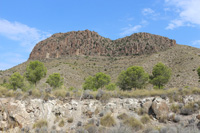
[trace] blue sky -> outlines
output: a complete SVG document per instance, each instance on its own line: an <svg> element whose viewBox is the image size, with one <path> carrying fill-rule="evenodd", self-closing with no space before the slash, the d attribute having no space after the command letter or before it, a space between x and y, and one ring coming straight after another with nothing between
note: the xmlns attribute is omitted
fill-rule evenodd
<svg viewBox="0 0 200 133"><path fill-rule="evenodd" d="M31 51L35 44L55 33L82 30L88 29L97 32L101 35L108 38L113 39L121 38L138 32L146 32L168 37L176 40L178 44L182 44L200 48L200 0L0 0L0 70L5 70L21 63L27 60Z"/></svg>

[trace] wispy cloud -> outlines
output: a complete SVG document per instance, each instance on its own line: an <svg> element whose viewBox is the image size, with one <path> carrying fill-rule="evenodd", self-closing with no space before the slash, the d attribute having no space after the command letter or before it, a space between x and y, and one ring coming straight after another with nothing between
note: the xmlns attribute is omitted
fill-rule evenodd
<svg viewBox="0 0 200 133"><path fill-rule="evenodd" d="M153 9L149 8L145 8L143 9L142 10L142 14L146 17L153 20L157 20L159 15L159 13L156 13Z"/></svg>
<svg viewBox="0 0 200 133"><path fill-rule="evenodd" d="M129 26L124 28L122 28L122 31L124 32L120 33L120 36L126 36L131 34L135 32L138 32L140 28L141 30L142 26L143 25L137 25L133 26L129 24Z"/></svg>
<svg viewBox="0 0 200 133"><path fill-rule="evenodd" d="M200 4L200 0L165 0L165 2L169 7L171 6L176 8L176 12L173 13L177 13L177 18L176 18L170 22L166 29L168 29L172 30L178 27L185 26L191 26L200 25L200 10L199 6Z"/></svg>
<svg viewBox="0 0 200 133"><path fill-rule="evenodd" d="M146 8L142 10L142 14L146 16L146 15L150 15L155 14L155 11L153 9L149 8Z"/></svg>
<svg viewBox="0 0 200 133"><path fill-rule="evenodd" d="M35 28L30 27L24 24L22 24L18 22L11 22L7 20L4 19L0 19L0 35L7 37L9 39L20 42L20 45L26 48L27 51L31 51L35 44L40 41L50 36L50 34L46 32L41 31Z"/></svg>
<svg viewBox="0 0 200 133"><path fill-rule="evenodd" d="M0 70L4 70L10 68L23 62L27 60L27 57L30 52L35 45L35 44L44 39L50 36L52 34L47 33L35 28L27 26L27 25L17 22L12 22L5 19L0 19L0 36L9 40L13 40L15 42L11 45L15 44L14 48L17 49L24 49L19 52L20 51L15 50L15 52L7 51L5 44L0 44L3 50L0 53Z"/></svg>

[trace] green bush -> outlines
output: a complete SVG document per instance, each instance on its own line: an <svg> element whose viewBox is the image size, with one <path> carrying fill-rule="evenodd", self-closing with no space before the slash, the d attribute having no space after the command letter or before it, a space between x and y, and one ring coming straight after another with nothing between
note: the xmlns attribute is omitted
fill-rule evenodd
<svg viewBox="0 0 200 133"><path fill-rule="evenodd" d="M199 78L200 79L200 66L197 70L197 71ZM199 79L199 83L200 81Z"/></svg>
<svg viewBox="0 0 200 133"><path fill-rule="evenodd" d="M105 86L106 90L112 91L116 89L116 85L113 83L111 83Z"/></svg>
<svg viewBox="0 0 200 133"><path fill-rule="evenodd" d="M110 76L105 74L101 72L97 73L96 72L95 76L91 77L93 76L88 76L90 77L86 78L84 85L83 83L83 89L85 90L89 89L90 90L96 90L100 88L103 88L104 86L109 84L110 82Z"/></svg>
<svg viewBox="0 0 200 133"><path fill-rule="evenodd" d="M52 87L55 88L61 87L59 86L63 85L63 79L60 75L60 73L54 73L50 75L49 76L46 82L47 83Z"/></svg>
<svg viewBox="0 0 200 133"><path fill-rule="evenodd" d="M41 78L46 76L47 70L43 63L39 61L31 61L28 66L27 66L25 75L28 81L31 83L36 85L37 82L41 80Z"/></svg>
<svg viewBox="0 0 200 133"><path fill-rule="evenodd" d="M11 89L16 90L18 88L22 88L24 85L24 79L22 75L21 77L21 74L17 72L13 73L15 74L12 74L9 80L9 84Z"/></svg>
<svg viewBox="0 0 200 133"><path fill-rule="evenodd" d="M165 64L160 63L156 64L153 68L152 75L150 77L150 82L154 85L158 87L159 89L162 88L163 88L163 87L169 80L171 76L171 69L164 65Z"/></svg>
<svg viewBox="0 0 200 133"><path fill-rule="evenodd" d="M133 67L129 67L126 71L122 71L118 77L118 81L117 83L119 87L123 90L131 90L133 88L142 88L148 80L149 77L147 73L146 74L143 68L144 67L136 66L131 66Z"/></svg>

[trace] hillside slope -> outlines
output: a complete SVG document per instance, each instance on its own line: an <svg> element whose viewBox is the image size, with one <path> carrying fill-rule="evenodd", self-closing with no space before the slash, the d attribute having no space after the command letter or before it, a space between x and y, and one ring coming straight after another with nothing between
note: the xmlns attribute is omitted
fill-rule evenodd
<svg viewBox="0 0 200 133"><path fill-rule="evenodd" d="M67 87L73 86L79 88L81 88L83 81L84 83L84 78L90 75L93 75L98 72L103 72L107 74L111 75L112 81L116 82L118 74L123 70L127 69L130 66L136 65L143 66L148 73L150 74L154 65L159 62L162 62L171 68L173 72L172 77L170 81L166 87L178 87L195 86L199 86L198 77L196 70L200 65L200 49L182 45L175 45L167 50L158 52L150 55L132 56L109 57L105 56L67 56L63 58L53 59L49 59L43 60L48 71L46 78L42 79L38 86L38 87L42 87L47 86L44 84L48 75L58 71L64 78L64 85ZM19 71L22 75L25 71L26 66L29 61L24 63L5 71L0 72L0 83L2 83L4 79L8 79L12 72Z"/></svg>

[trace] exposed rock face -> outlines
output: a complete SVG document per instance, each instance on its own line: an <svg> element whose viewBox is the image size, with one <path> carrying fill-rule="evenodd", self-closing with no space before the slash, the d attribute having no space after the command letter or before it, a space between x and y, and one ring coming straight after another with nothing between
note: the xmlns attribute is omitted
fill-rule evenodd
<svg viewBox="0 0 200 133"><path fill-rule="evenodd" d="M171 47L172 46L176 45L176 41L160 36L147 33L139 33L133 34L130 36L115 40L111 40L107 38L105 38L101 36L97 33L93 31L94 32L87 30L83 31L78 31L76 32L74 31L66 33L58 33L53 35L49 38L38 43L34 48L30 55L29 59L36 59L57 58L64 57L68 55L73 56L71 55L104 56L126 56L133 55L150 54L156 52L165 50Z"/></svg>
<svg viewBox="0 0 200 133"><path fill-rule="evenodd" d="M114 127L108 128L101 132L109 133L116 129L120 130L123 126L125 128L122 132L130 133L126 129L134 132L132 128L122 124L124 120L133 117L140 120L144 117L137 114L137 109L139 109L142 102L142 108L148 109L150 105L156 115L156 119L152 118L150 123L144 126L147 127L151 126L153 130L154 126L159 127L163 127L160 129L160 133L187 133L191 131L195 132L199 132L200 126L198 118L199 112L193 115L187 116L175 114L171 112L173 119L170 119L171 122L163 123L159 123L160 118L170 113L169 107L173 104L167 100L162 99L159 97L148 97L146 98L126 98L122 99L116 98L112 98L106 103L102 103L98 100L94 99L67 99L68 98L62 100L58 99L51 100L35 99L29 99L19 100L11 98L0 98L0 132L4 131L11 132L23 132L54 132L76 132L81 131L86 132L85 129L89 132L89 128L93 127L95 128L94 132L102 131L99 129L103 129L101 123L101 118L109 114L114 118L117 124ZM33 125L39 121L37 120L44 120L48 123L46 127L34 128ZM196 102L200 100L199 95L195 95L197 96L193 96ZM64 121L63 126L60 125L61 121ZM149 133L155 131L147 129ZM135 133L142 132L141 130ZM69 120L70 117L73 120ZM197 116L196 118L193 116ZM181 122L181 124L178 123Z"/></svg>

